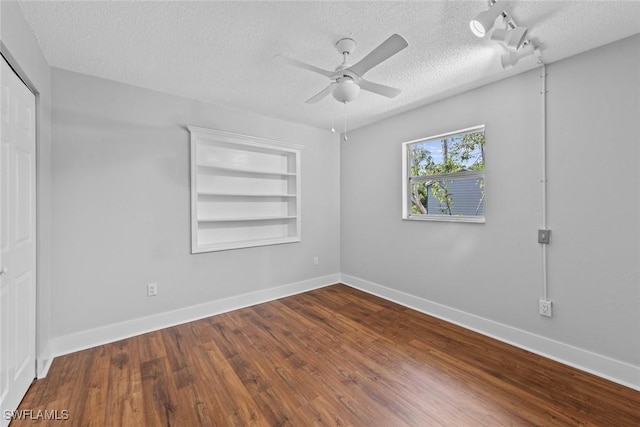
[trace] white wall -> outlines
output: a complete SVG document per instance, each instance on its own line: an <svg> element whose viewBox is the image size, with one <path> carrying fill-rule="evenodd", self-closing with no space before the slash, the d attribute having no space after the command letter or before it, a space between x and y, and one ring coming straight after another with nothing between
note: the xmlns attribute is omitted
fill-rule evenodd
<svg viewBox="0 0 640 427"><path fill-rule="evenodd" d="M544 318L537 314L537 303L542 294L541 248L535 234L541 223L541 121L540 70L535 70L462 94L351 132L341 151L341 184L342 270L345 280L361 287L418 306L503 339L633 385L640 388L640 285L638 273L640 236L638 119L640 115L640 35L548 66L548 208L552 242L549 248L549 297L554 303L554 318ZM486 124L486 224L469 224L401 221L401 142L477 125Z"/></svg>
<svg viewBox="0 0 640 427"><path fill-rule="evenodd" d="M50 303L51 293L50 273L51 269L51 120L51 82L49 66L31 29L24 18L17 2L11 1L0 1L0 36L2 53L8 61L37 95L37 201L37 231L38 235L37 256L37 343L36 347L38 364L37 369L38 377L45 374L52 360L51 347L51 307Z"/></svg>
<svg viewBox="0 0 640 427"><path fill-rule="evenodd" d="M547 333L563 341L640 366L640 166L640 137L638 124L640 119L640 35L565 61L549 69L549 191L550 226L554 229L554 244L549 247L549 265L552 284L550 297L557 301L558 317Z"/></svg>
<svg viewBox="0 0 640 427"><path fill-rule="evenodd" d="M218 302L250 293L273 297L259 292L285 285L303 284L293 290L334 283L340 270L339 225L339 137L326 131L160 93L140 88L53 68L53 243L54 251L53 266L52 329L58 353L150 329L164 327L163 323L179 321L184 311L169 318L162 314L204 303ZM189 134L185 125L194 125L302 144L302 243L297 243L191 255L190 245ZM148 282L158 282L160 295L150 298L145 295ZM320 266L313 266L313 256L320 256ZM224 308L235 308L231 301ZM150 316L147 323L139 320Z"/></svg>

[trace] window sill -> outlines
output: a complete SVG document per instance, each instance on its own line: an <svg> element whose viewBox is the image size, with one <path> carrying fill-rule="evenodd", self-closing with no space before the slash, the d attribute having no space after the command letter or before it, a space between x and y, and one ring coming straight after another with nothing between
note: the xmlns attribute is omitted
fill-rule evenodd
<svg viewBox="0 0 640 427"><path fill-rule="evenodd" d="M465 216L431 215L411 215L407 217L403 217L403 220L416 221L425 221L446 222L469 223L485 223L485 217L469 216Z"/></svg>

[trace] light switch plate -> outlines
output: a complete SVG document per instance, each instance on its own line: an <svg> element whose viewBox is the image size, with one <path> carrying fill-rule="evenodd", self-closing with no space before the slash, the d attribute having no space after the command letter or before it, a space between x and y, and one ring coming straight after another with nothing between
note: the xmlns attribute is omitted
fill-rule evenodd
<svg viewBox="0 0 640 427"><path fill-rule="evenodd" d="M551 243L550 242L550 236L551 230L545 229L539 229L538 232L538 243L547 244Z"/></svg>

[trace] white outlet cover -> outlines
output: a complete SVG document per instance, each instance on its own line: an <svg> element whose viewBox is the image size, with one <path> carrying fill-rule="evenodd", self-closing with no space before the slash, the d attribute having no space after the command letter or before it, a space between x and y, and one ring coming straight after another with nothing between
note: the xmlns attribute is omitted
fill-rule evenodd
<svg viewBox="0 0 640 427"><path fill-rule="evenodd" d="M552 301L542 300L543 299L539 300L539 314L543 316L550 317L552 317Z"/></svg>
<svg viewBox="0 0 640 427"><path fill-rule="evenodd" d="M158 294L158 290L157 285L156 283L151 283L147 285L147 295L150 296L155 296Z"/></svg>

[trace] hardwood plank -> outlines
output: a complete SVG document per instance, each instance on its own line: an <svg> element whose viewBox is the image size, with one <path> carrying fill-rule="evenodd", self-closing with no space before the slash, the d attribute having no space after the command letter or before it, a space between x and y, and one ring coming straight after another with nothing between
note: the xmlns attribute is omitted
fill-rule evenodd
<svg viewBox="0 0 640 427"><path fill-rule="evenodd" d="M640 426L640 393L625 387L343 285L335 285L56 358L46 379L35 381L20 406L20 410L68 410L70 420L14 420L11 427L32 426L397 426L565 426L569 425L620 426Z"/></svg>
<svg viewBox="0 0 640 427"><path fill-rule="evenodd" d="M132 362L135 358L136 344L141 340L129 340L122 342L127 344L118 348L112 355L109 369L108 384L106 400L106 412L104 421L104 425L115 425L144 426L145 422L144 415L136 403L142 399L142 384L141 371L134 366Z"/></svg>
<svg viewBox="0 0 640 427"><path fill-rule="evenodd" d="M143 393L141 402L139 404L142 409L145 416L145 424L151 426L168 426L175 425L176 421L177 401L175 395L176 389L171 383L171 379L169 373L169 363L166 357L162 357L148 361L141 362L140 367Z"/></svg>

